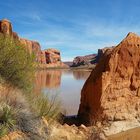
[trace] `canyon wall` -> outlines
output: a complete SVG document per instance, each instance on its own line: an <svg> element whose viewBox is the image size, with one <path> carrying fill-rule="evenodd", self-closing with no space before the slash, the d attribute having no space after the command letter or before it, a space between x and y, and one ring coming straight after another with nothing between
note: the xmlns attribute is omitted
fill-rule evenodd
<svg viewBox="0 0 140 140"><path fill-rule="evenodd" d="M97 54L90 54L92 55L79 56L75 57L73 61L72 67L86 66L88 66L94 64L94 66L97 62L96 59L97 61L96 57L97 59Z"/></svg>
<svg viewBox="0 0 140 140"><path fill-rule="evenodd" d="M98 49L98 53L96 54L92 54L83 56L79 56L75 57L72 64L71 63L71 67L82 67L83 66L88 67L93 66L93 68L96 66L99 60L102 56L106 50L115 48L113 46L111 47L107 47L100 49Z"/></svg>
<svg viewBox="0 0 140 140"><path fill-rule="evenodd" d="M42 52L41 47L39 43L40 42L35 41L27 40L29 39L20 38L16 32L13 32L12 25L10 21L6 19L4 19L0 21L0 33L4 34L5 35L9 35L15 39L18 39L29 52L30 54L33 53L34 53L36 58L36 62L38 62L39 63L41 68L54 67L66 67L66 65L61 62L61 58L60 53L58 50L54 49L47 49L43 51Z"/></svg>
<svg viewBox="0 0 140 140"><path fill-rule="evenodd" d="M81 101L79 110L78 115L80 119L86 121L89 123L100 121L116 121L139 120L140 118L140 37L133 33L129 33L125 39L118 45L115 48L107 49L102 53L102 57L100 58L99 62L85 83L83 88L81 92ZM117 128L119 129L120 125Z"/></svg>

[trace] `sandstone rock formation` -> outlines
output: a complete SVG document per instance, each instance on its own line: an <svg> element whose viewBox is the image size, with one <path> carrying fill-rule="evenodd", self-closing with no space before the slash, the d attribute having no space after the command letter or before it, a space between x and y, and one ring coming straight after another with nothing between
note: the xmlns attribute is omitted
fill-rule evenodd
<svg viewBox="0 0 140 140"><path fill-rule="evenodd" d="M16 39L18 39L29 52L30 54L33 53L34 53L36 57L36 61L40 64L43 64L39 66L42 68L53 67L67 67L66 65L61 62L60 52L58 50L54 49L49 49L42 51L41 52L41 47L39 43L36 41L32 41L27 39L21 38L20 38L16 32L13 32L12 27L12 25L10 21L6 19L4 19L0 21L0 33L4 34L5 35L9 35Z"/></svg>
<svg viewBox="0 0 140 140"><path fill-rule="evenodd" d="M41 47L39 43L35 41L31 41L26 39L20 38L16 32L13 32L12 25L10 21L6 19L4 19L0 21L0 33L4 34L5 35L9 35L16 39L18 39L25 47L30 53L34 53L36 57L36 61L39 62L41 62Z"/></svg>
<svg viewBox="0 0 140 140"><path fill-rule="evenodd" d="M115 47L113 46L111 47L106 47L99 49L98 50L97 58L96 60L98 63L99 60L107 50L111 50Z"/></svg>
<svg viewBox="0 0 140 140"><path fill-rule="evenodd" d="M72 67L84 66L88 66L92 64L96 64L98 62L96 61L97 59L96 60L97 54L92 54L90 55L82 56L78 56L74 58Z"/></svg>
<svg viewBox="0 0 140 140"><path fill-rule="evenodd" d="M74 58L73 63L71 66L72 67L81 67L86 66L84 67L89 67L93 66L93 69L95 65L96 67L96 63L97 64L99 60L107 49L108 50L113 49L113 47L104 47L106 48L98 49L98 53L96 54L87 55L83 56L78 56Z"/></svg>
<svg viewBox="0 0 140 140"><path fill-rule="evenodd" d="M30 54L34 53L36 57L36 61L40 63L41 63L41 47L39 43L35 41L31 41L26 39L20 38L19 39L20 41L25 47L29 52Z"/></svg>
<svg viewBox="0 0 140 140"><path fill-rule="evenodd" d="M61 62L61 60L60 51L59 51L55 49L47 49L42 51L43 56L42 59L43 57L42 62L44 64L57 63Z"/></svg>
<svg viewBox="0 0 140 140"><path fill-rule="evenodd" d="M112 49L108 49L103 53L101 58L100 58L99 62L89 77L84 86L81 93L81 102L78 114L80 118L88 121L91 123L98 121L112 121L110 122L119 121L124 121L137 120L137 122L140 118L140 37L133 33L129 33L125 39L118 45L114 48ZM122 125L118 125L120 126L116 128L118 128Z"/></svg>
<svg viewBox="0 0 140 140"><path fill-rule="evenodd" d="M41 64L43 64L39 66L42 68L56 68L54 67L61 68L68 68L69 66L65 64L61 61L61 58L60 51L59 51L55 49L51 48L52 49L48 49L41 51Z"/></svg>
<svg viewBox="0 0 140 140"><path fill-rule="evenodd" d="M0 21L0 32L4 34L12 35L13 34L12 30L12 26L9 20L5 19L4 19Z"/></svg>

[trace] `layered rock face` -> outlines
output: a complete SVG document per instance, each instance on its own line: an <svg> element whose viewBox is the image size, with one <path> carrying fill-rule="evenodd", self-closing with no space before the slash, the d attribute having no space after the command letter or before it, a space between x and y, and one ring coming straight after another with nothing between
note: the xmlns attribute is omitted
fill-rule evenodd
<svg viewBox="0 0 140 140"><path fill-rule="evenodd" d="M39 66L43 68L55 67L68 68L68 65L64 64L61 60L61 58L60 51L59 51L55 49L54 49L50 48L52 49L47 49L42 51L41 54L41 64L43 64Z"/></svg>
<svg viewBox="0 0 140 140"><path fill-rule="evenodd" d="M89 55L83 56L78 56L74 58L73 62L72 67L82 66L83 65L87 65L87 66L92 64L96 64L97 63L96 59L97 61L96 57L97 59L97 54L93 54Z"/></svg>
<svg viewBox="0 0 140 140"><path fill-rule="evenodd" d="M42 51L43 56L42 59L43 57L42 62L44 64L57 63L61 62L61 60L60 51L59 51L55 49L47 49Z"/></svg>
<svg viewBox="0 0 140 140"><path fill-rule="evenodd" d="M41 48L39 43L38 42L25 39L19 37L17 33L13 32L12 27L12 25L10 21L6 19L4 19L0 21L0 33L4 34L5 35L9 35L16 39L18 39L25 47L30 53L34 53L36 57L36 61L39 62L41 62Z"/></svg>
<svg viewBox="0 0 140 140"><path fill-rule="evenodd" d="M61 68L61 66L66 67L66 65L64 65L61 61L60 52L58 50L54 49L49 49L42 51L41 52L41 47L39 43L36 41L32 41L27 39L21 38L19 37L17 33L13 32L12 27L12 25L10 21L6 19L4 19L0 21L0 33L4 34L5 35L9 35L16 39L18 39L29 52L30 54L33 53L34 53L36 57L36 61L40 64L43 64L39 67L46 67L44 68L51 67L56 67L60 66Z"/></svg>
<svg viewBox="0 0 140 140"><path fill-rule="evenodd" d="M78 56L74 58L73 63L71 66L74 67L85 66L89 66L94 65L95 66L98 62L99 60L102 56L106 50L110 50L114 48L112 47L104 47L106 48L98 49L98 53L96 54L87 55L83 56Z"/></svg>
<svg viewBox="0 0 140 140"><path fill-rule="evenodd" d="M140 37L133 33L129 33L127 36L119 45L112 49L108 49L103 53L101 58L100 58L99 62L87 80L82 90L81 95L81 102L78 114L80 118L81 118L90 122L91 123L95 121L112 121L135 120L139 120L140 118Z"/></svg>
<svg viewBox="0 0 140 140"><path fill-rule="evenodd" d="M40 44L36 41L31 41L23 38L19 38L20 41L25 47L29 52L30 54L34 53L36 57L36 61L40 63L41 63L41 48Z"/></svg>

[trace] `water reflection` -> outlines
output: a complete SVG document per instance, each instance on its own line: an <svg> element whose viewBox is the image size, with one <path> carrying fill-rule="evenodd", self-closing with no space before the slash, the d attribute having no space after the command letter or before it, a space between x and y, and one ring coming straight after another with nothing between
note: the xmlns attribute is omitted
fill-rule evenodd
<svg viewBox="0 0 140 140"><path fill-rule="evenodd" d="M61 80L62 71L50 70L40 70L39 72L38 70L35 74L35 91L37 92L41 92L42 89L46 88L50 89L57 88L60 86Z"/></svg>
<svg viewBox="0 0 140 140"><path fill-rule="evenodd" d="M85 81L88 77L90 73L90 71L83 71L75 70L77 71L67 70L39 70L41 71L37 71L35 77L35 86L34 90L39 93L43 90L44 93L47 94L49 93L53 95L58 94L59 94L59 97L62 103L63 109L65 109L67 113L67 115L73 115L77 114L78 108L80 101L80 93L82 88Z"/></svg>
<svg viewBox="0 0 140 140"><path fill-rule="evenodd" d="M73 75L76 80L82 80L83 79L84 80L85 78L86 80L89 75L89 70L88 72L86 71L73 71Z"/></svg>

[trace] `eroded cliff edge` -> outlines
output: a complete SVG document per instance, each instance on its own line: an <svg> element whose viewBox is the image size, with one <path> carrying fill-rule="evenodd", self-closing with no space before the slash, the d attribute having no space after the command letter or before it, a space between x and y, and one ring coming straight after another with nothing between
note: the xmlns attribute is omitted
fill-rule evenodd
<svg viewBox="0 0 140 140"><path fill-rule="evenodd" d="M97 65L85 83L81 93L81 101L78 114L79 118L82 120L92 124L98 122L102 123L106 122L110 124L110 128L111 129L107 128L109 133L112 134L131 128L138 126L140 126L139 122L140 118L140 37L133 33L129 33L125 39L118 45L114 48L108 49L104 52Z"/></svg>
<svg viewBox="0 0 140 140"><path fill-rule="evenodd" d="M41 50L41 46L40 46L39 42L35 41L33 41L19 37L17 33L13 31L12 25L10 21L6 19L2 19L4 20L0 20L0 33L6 35L8 35L14 38L19 40L29 52L30 54L33 53L34 53L36 58L36 62L40 63L39 64L38 66L41 68L60 67L67 67L61 60L61 56L60 51L50 48L52 49Z"/></svg>

